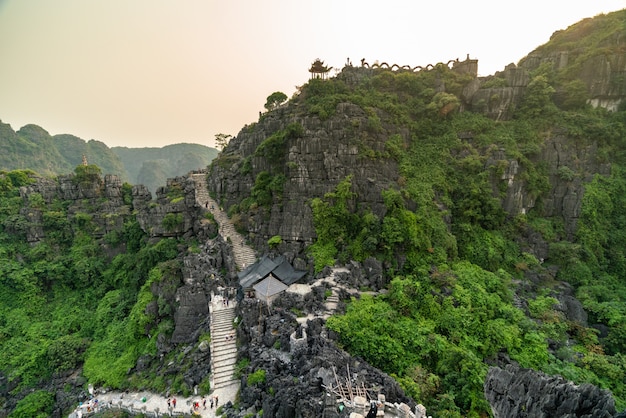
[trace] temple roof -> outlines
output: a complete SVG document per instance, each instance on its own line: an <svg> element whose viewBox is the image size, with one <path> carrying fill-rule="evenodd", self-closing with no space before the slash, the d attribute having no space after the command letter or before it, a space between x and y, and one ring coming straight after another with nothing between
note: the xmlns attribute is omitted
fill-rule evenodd
<svg viewBox="0 0 626 418"><path fill-rule="evenodd" d="M272 260L266 254L257 262L249 266L238 274L239 283L244 289L252 287L266 277L271 274L277 279L286 285L291 285L306 275L306 271L295 270L291 264L286 260L284 256L279 256Z"/></svg>
<svg viewBox="0 0 626 418"><path fill-rule="evenodd" d="M276 278L270 273L266 278L260 281L256 284L253 287L256 293L263 296L267 298L280 293L287 289L288 286Z"/></svg>
<svg viewBox="0 0 626 418"><path fill-rule="evenodd" d="M314 73L326 73L332 69L332 67L327 67L325 66L323 61L321 61L318 57L312 64L310 70L309 68L309 72Z"/></svg>

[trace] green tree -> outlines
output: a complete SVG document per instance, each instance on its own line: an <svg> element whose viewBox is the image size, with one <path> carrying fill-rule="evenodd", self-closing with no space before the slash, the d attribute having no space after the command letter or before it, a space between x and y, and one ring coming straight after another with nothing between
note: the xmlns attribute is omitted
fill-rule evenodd
<svg viewBox="0 0 626 418"><path fill-rule="evenodd" d="M556 107L552 101L552 96L556 90L550 85L547 77L543 75L538 75L530 81L525 94L518 110L518 115L529 119L543 117L553 114L556 109Z"/></svg>
<svg viewBox="0 0 626 418"><path fill-rule="evenodd" d="M279 91L277 91L268 96L266 102L264 106L267 111L271 111L276 109L277 108L287 100L288 98L285 94Z"/></svg>
<svg viewBox="0 0 626 418"><path fill-rule="evenodd" d="M27 395L26 397L19 401L15 409L10 416L16 418L44 418L49 416L52 412L54 404L54 395L49 392L40 390Z"/></svg>
<svg viewBox="0 0 626 418"><path fill-rule="evenodd" d="M91 164L89 165L80 165L75 168L75 177L74 179L76 183L92 183L100 180L101 174L101 169L96 165Z"/></svg>
<svg viewBox="0 0 626 418"><path fill-rule="evenodd" d="M223 150L232 138L232 135L220 133L216 134L215 135L215 142L216 146L219 150Z"/></svg>

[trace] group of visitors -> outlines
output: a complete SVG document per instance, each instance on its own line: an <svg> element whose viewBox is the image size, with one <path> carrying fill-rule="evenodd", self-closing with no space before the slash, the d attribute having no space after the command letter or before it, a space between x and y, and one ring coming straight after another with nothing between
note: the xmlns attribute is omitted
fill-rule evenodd
<svg viewBox="0 0 626 418"><path fill-rule="evenodd" d="M218 404L218 397L219 396L215 395L209 398L209 404L211 410L214 406L217 408ZM200 407L200 402L198 401L194 401L193 404L193 408L194 412L195 412L199 411ZM203 409L207 410L207 399L203 397L202 401L202 405Z"/></svg>

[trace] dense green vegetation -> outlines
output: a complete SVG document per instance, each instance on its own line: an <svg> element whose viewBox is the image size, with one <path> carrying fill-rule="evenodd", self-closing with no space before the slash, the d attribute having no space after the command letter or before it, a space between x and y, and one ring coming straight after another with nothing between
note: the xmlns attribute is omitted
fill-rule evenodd
<svg viewBox="0 0 626 418"><path fill-rule="evenodd" d="M143 381L129 379L128 370L134 366L139 356L155 352L155 342L161 332L168 335L172 333L173 293L180 283L179 244L178 239L164 239L148 243L133 215L127 215L122 230L110 232L101 239L94 239L96 228L93 216L99 204L106 203L100 198L77 201L70 206L67 201L45 202L41 195L34 193L26 201L19 196L19 187L33 183L33 172L27 171L0 172L0 352L0 373L4 374L15 389L11 392L18 400L22 392L39 385L52 377L72 372L84 364L84 375L94 383L120 388L141 384L151 387L165 384L155 379ZM48 416L55 397L44 390L29 394L15 409L13 416ZM94 165L76 167L75 182L99 183L101 169ZM43 227L44 237L35 245L30 245L25 241L27 229ZM108 258L104 250L105 246L112 248L123 246L126 250L113 258ZM156 302L157 314L146 315L146 305ZM151 287L157 285L161 290L158 297L153 295Z"/></svg>
<svg viewBox="0 0 626 418"><path fill-rule="evenodd" d="M248 176L251 172L251 160L253 157L264 158L269 162L269 171L264 170L258 173L255 178L255 183L251 190L250 196L242 200L240 204L229 207L229 215L232 215L260 208L268 208L275 202L280 202L282 198L284 184L286 180L285 174L285 151L287 142L291 139L297 138L303 136L303 127L298 123L291 123L283 129L277 131L262 141L255 150L254 154L246 158L240 166L240 174Z"/></svg>
<svg viewBox="0 0 626 418"><path fill-rule="evenodd" d="M592 109L576 96L579 87L564 68L558 72L550 66L541 66L531 74L532 80L511 121L497 122L475 113L449 111L457 102L434 89L434 79L445 82L446 91L455 95L468 79L442 66L430 72L413 73L377 70L355 82L341 75L329 80L311 80L302 90L301 98L309 111L324 119L332 117L339 102L351 102L365 109L376 108L377 120L370 124L388 133L385 158L394 158L401 167L397 186L382 193L387 211L382 219L360 205L349 175L333 191L311 201L318 240L309 248L317 271L336 262L374 257L387 263L390 281L388 294L376 298L366 297L351 302L346 315L330 318L327 325L338 332L344 348L396 376L410 394L438 416L480 416L490 413L482 391L487 368L486 361L503 352L523 366L558 374L577 382L589 382L612 391L620 409L626 407L625 307L626 286L623 282L626 234L624 208L626 113ZM546 218L542 211L542 199L551 186L546 166L535 162L545 140L553 130L566 133L576 145L598 143L598 155L611 163L611 175L587 183L576 236L566 236L561 218ZM533 211L513 218L501 208L507 185L501 176L512 158L519 162L527 193L538 201ZM566 320L557 305L555 281L548 272L552 265L559 268L557 278L570 283L590 316L589 323L607 325L608 335L600 336L597 330ZM545 262L524 251L524 238L534 230L550 245L550 257ZM571 181L585 174L563 165L556 174L563 181ZM409 129L410 139L406 142L397 134L402 126ZM570 91L570 96L556 95L557 91ZM528 272L540 280L530 283Z"/></svg>

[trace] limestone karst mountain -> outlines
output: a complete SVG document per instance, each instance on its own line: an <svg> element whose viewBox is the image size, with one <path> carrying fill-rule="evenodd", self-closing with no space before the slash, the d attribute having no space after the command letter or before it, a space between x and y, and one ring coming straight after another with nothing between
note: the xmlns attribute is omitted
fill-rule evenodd
<svg viewBox="0 0 626 418"><path fill-rule="evenodd" d="M532 411L539 416L615 416L626 407L625 321L626 223L622 209L626 203L626 116L623 105L625 12L617 12L574 24L519 62L490 77L477 77L475 59L440 63L392 63L347 65L335 77L313 77L290 99L242 129L207 167L194 167L189 174L172 177L153 196L145 185L125 185L118 176L102 176L90 167L53 179L18 170L0 174L0 391L3 411L20 416L59 416L87 398L85 386L191 397L211 394L217 374L211 351L225 349L211 339L231 337L223 365L240 386L238 399L220 410L233 417L342 417L355 407L354 391L408 413L421 403L432 416L495 416ZM237 282L243 265L242 248L269 258L281 257L306 275L276 296L260 298ZM233 317L214 324L207 307L224 295L238 299Z"/></svg>

